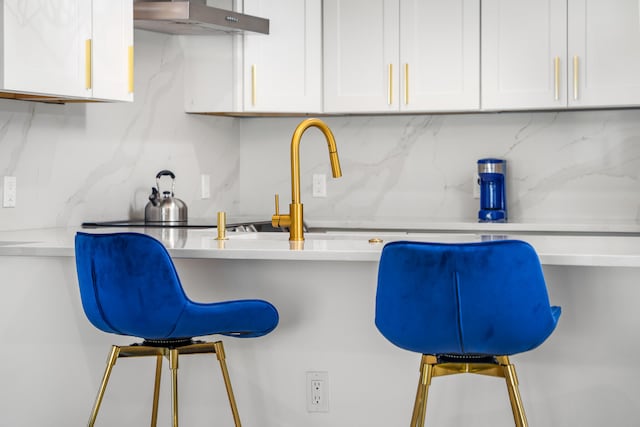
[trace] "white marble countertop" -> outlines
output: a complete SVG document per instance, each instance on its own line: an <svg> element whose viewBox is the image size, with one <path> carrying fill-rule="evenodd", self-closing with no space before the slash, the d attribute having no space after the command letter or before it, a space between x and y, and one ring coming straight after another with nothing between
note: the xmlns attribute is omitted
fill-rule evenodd
<svg viewBox="0 0 640 427"><path fill-rule="evenodd" d="M384 243L370 243L369 238L379 238L386 242L397 240L407 240L449 242L466 242L507 238L527 241L536 249L543 265L630 267L640 267L640 236L599 234L595 235L568 235L553 233L532 233L528 234L508 233L413 233L368 231L346 232L306 233L304 244L293 248L288 240L288 233L228 233L228 240L220 241L216 240L217 233L215 229L177 229L162 231L158 229L147 229L148 232L164 242L172 256L176 258L328 261L377 261ZM96 229L66 228L51 228L0 232L0 256L51 256L74 257L73 241L76 232L105 233L119 231L141 231L145 229L106 228Z"/></svg>
<svg viewBox="0 0 640 427"><path fill-rule="evenodd" d="M635 222L610 220L604 221L576 221L569 223L565 221L533 221L500 223L462 222L431 221L420 218L398 218L388 217L369 220L365 218L351 219L329 219L325 218L308 220L307 225L312 228L317 229L335 230L344 229L375 229L432 232L478 232L503 233L507 232L530 233L573 233L640 234L640 224Z"/></svg>

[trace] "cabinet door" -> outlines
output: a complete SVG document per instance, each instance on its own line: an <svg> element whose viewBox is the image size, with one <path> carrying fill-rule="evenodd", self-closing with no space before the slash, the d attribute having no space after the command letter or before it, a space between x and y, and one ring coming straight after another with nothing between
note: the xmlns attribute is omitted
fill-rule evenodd
<svg viewBox="0 0 640 427"><path fill-rule="evenodd" d="M480 49L480 0L453 0L444 2L440 0L400 0L400 57L402 94L400 107L401 111L438 111L475 110L479 109Z"/></svg>
<svg viewBox="0 0 640 427"><path fill-rule="evenodd" d="M108 100L133 101L133 0L93 0L92 39L92 98Z"/></svg>
<svg viewBox="0 0 640 427"><path fill-rule="evenodd" d="M250 15L269 17L271 33L267 36L247 33L244 37L244 65L243 69L244 105L244 112L296 112L305 113L321 111L322 76L321 0L244 0L244 12Z"/></svg>
<svg viewBox="0 0 640 427"><path fill-rule="evenodd" d="M2 5L2 23L3 27L2 40L2 89L16 92L44 94L57 96L82 97L90 96L90 90L86 88L85 46L87 40L91 38L91 3L85 0L3 0Z"/></svg>
<svg viewBox="0 0 640 427"><path fill-rule="evenodd" d="M484 110L556 108L566 106L566 79L567 7L566 0L482 0L482 83L481 105Z"/></svg>
<svg viewBox="0 0 640 427"><path fill-rule="evenodd" d="M638 0L569 0L569 31L568 52L571 60L570 71L572 82L569 94L569 105L574 107L640 105L640 13Z"/></svg>
<svg viewBox="0 0 640 427"><path fill-rule="evenodd" d="M399 110L399 0L324 0L324 105L326 113L351 112L386 112Z"/></svg>

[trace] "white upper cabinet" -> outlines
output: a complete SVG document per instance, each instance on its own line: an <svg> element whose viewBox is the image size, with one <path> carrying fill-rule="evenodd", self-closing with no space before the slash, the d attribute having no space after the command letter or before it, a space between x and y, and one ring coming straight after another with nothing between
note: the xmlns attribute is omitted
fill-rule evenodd
<svg viewBox="0 0 640 427"><path fill-rule="evenodd" d="M573 107L600 107L640 105L640 15L639 2L635 0L568 0L569 39L568 44L570 87L568 104Z"/></svg>
<svg viewBox="0 0 640 427"><path fill-rule="evenodd" d="M399 0L324 0L324 112L390 112L399 110Z"/></svg>
<svg viewBox="0 0 640 427"><path fill-rule="evenodd" d="M597 107L640 105L640 12L637 0L482 0L482 109L489 110Z"/></svg>
<svg viewBox="0 0 640 427"><path fill-rule="evenodd" d="M133 101L133 71L134 67L133 36L133 5L132 0L93 0L92 27L92 69L91 97L95 99L125 101Z"/></svg>
<svg viewBox="0 0 640 427"><path fill-rule="evenodd" d="M242 36L185 36L182 40L185 51L185 107L188 112L239 114L282 113L320 113L322 108L322 30L321 25L322 7L321 0L244 0L244 13L269 19L270 23L269 35L247 33Z"/></svg>
<svg viewBox="0 0 640 427"><path fill-rule="evenodd" d="M75 99L132 100L130 79L133 74L132 65L133 31L132 0L4 0L0 2L2 10L2 22L0 80L1 91L19 98L24 94L61 99Z"/></svg>
<svg viewBox="0 0 640 427"><path fill-rule="evenodd" d="M528 109L561 107L566 106L566 52L567 34L566 25L567 9L566 0L482 0L482 98L481 105L483 109Z"/></svg>
<svg viewBox="0 0 640 427"><path fill-rule="evenodd" d="M243 95L244 112L292 112L309 113L321 111L322 81L322 53L321 24L322 6L320 0L245 0L244 12L250 15L267 17L270 21L270 35L264 36L246 34L244 38Z"/></svg>
<svg viewBox="0 0 640 427"><path fill-rule="evenodd" d="M400 5L400 83L402 90L400 110L409 112L414 111L442 111L475 110L479 109L480 77L480 2L476 0L401 0Z"/></svg>
<svg viewBox="0 0 640 427"><path fill-rule="evenodd" d="M444 2L435 0L324 0L324 108L327 113L359 113L475 110L479 105L479 0L457 0Z"/></svg>
<svg viewBox="0 0 640 427"><path fill-rule="evenodd" d="M80 0L60 0L56 1L36 0L5 0L1 2L2 12L2 60L1 69L2 75L1 90L6 91L59 96L82 97L86 96L85 75L85 40L91 39L91 3Z"/></svg>

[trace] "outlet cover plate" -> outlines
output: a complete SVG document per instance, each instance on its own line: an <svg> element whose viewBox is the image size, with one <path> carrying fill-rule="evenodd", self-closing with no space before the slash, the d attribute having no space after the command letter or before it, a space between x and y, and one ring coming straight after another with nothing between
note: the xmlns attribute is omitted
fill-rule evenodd
<svg viewBox="0 0 640 427"><path fill-rule="evenodd" d="M324 371L308 371L306 374L306 380L307 412L329 412L329 389L328 372Z"/></svg>

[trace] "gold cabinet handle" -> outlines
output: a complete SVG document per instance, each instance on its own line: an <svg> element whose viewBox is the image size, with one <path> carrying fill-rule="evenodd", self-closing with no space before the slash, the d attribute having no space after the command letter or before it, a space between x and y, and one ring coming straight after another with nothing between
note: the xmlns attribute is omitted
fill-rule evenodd
<svg viewBox="0 0 640 427"><path fill-rule="evenodd" d="M405 90L405 105L409 105L409 65L410 64L406 63L404 69Z"/></svg>
<svg viewBox="0 0 640 427"><path fill-rule="evenodd" d="M389 64L388 67L388 105L392 105L393 101L393 64Z"/></svg>
<svg viewBox="0 0 640 427"><path fill-rule="evenodd" d="M255 64L253 64L251 70L252 90L251 94L252 100L252 106L256 106L256 79L257 79L256 75L257 73Z"/></svg>
<svg viewBox="0 0 640 427"><path fill-rule="evenodd" d="M128 92L133 94L134 90L134 47L129 45L128 50Z"/></svg>
<svg viewBox="0 0 640 427"><path fill-rule="evenodd" d="M573 60L573 96L574 100L578 100L579 94L578 90L579 68L579 57L574 55Z"/></svg>
<svg viewBox="0 0 640 427"><path fill-rule="evenodd" d="M557 55L554 60L554 83L555 81L554 90L554 98L557 102L560 98L560 92L559 88L560 84L559 79L560 81L560 59Z"/></svg>
<svg viewBox="0 0 640 427"><path fill-rule="evenodd" d="M85 86L87 90L92 88L92 39L87 39L85 43Z"/></svg>

